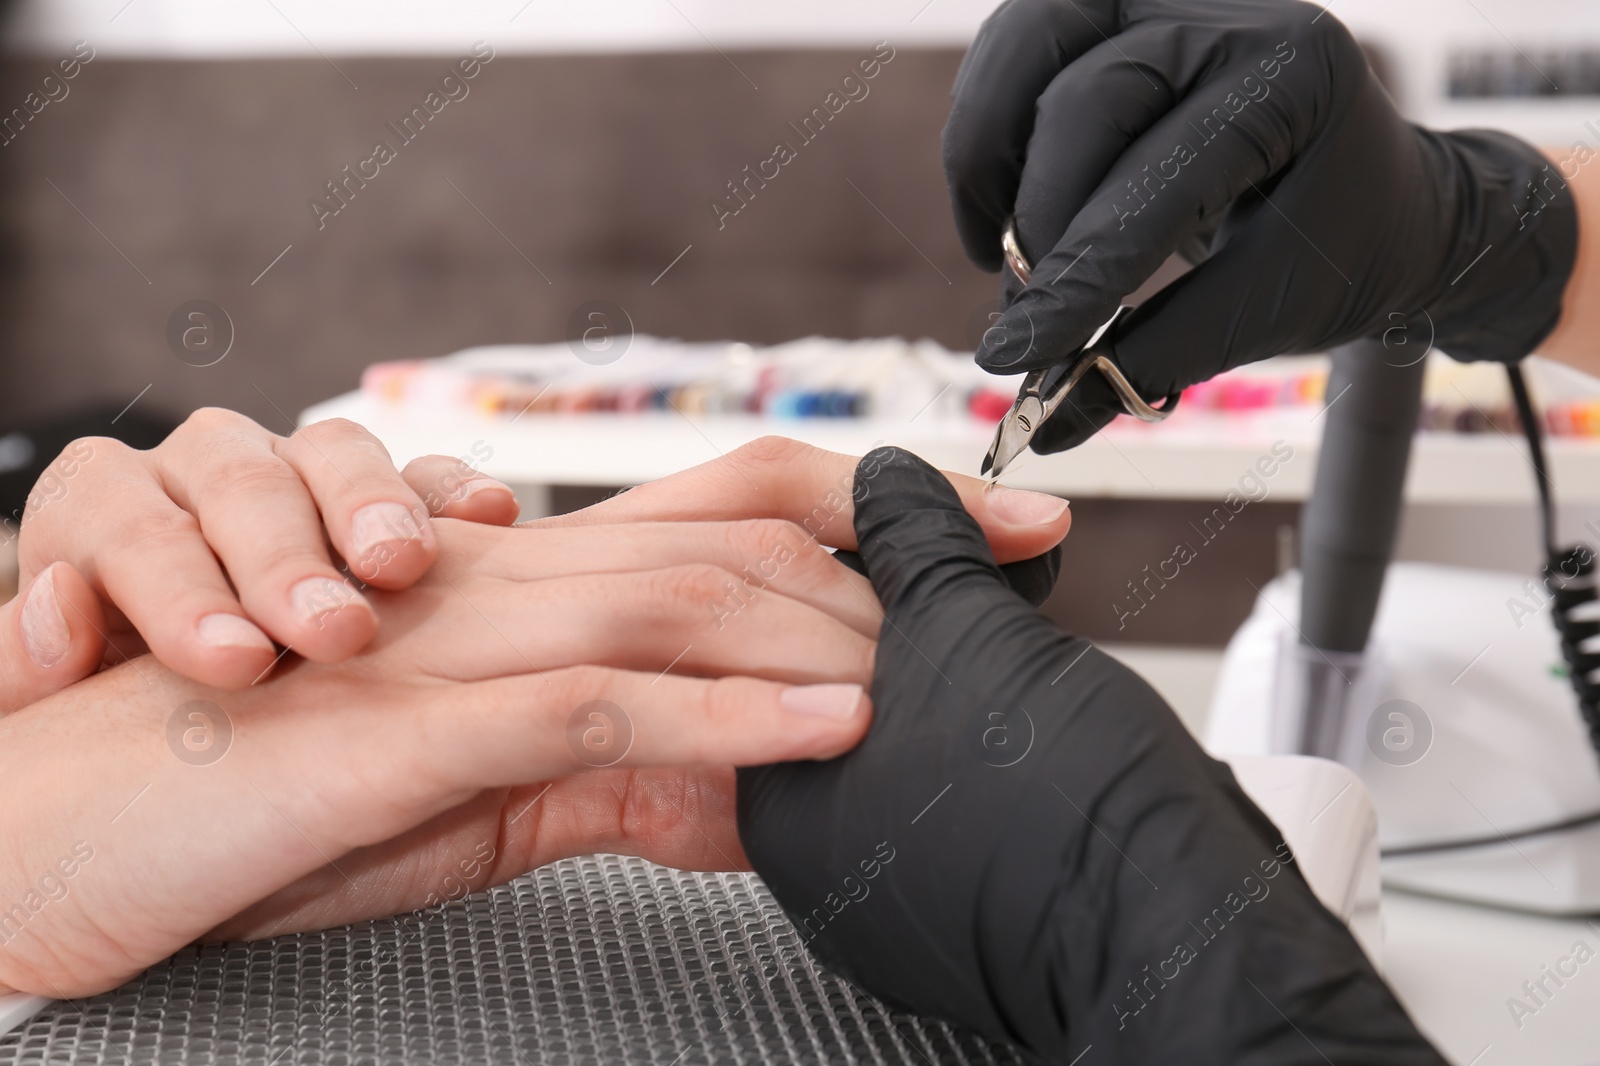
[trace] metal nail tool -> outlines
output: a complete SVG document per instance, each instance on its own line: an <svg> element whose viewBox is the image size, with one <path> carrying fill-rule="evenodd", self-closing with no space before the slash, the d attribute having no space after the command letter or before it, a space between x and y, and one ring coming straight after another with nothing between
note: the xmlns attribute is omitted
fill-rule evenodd
<svg viewBox="0 0 1600 1066"><path fill-rule="evenodd" d="M1039 429L1056 411L1091 368L1098 370L1119 398L1126 413L1146 422L1159 422L1168 417L1178 404L1179 394L1170 394L1159 409L1143 401L1110 356L1110 338L1116 323L1133 309L1124 304L1075 352L1055 364L1030 371L1024 379L1016 401L999 425L980 472L996 480L1012 461L1027 448ZM1032 269L1019 247L1013 220L1005 230L1002 243L1007 265L1025 285L1031 280Z"/></svg>

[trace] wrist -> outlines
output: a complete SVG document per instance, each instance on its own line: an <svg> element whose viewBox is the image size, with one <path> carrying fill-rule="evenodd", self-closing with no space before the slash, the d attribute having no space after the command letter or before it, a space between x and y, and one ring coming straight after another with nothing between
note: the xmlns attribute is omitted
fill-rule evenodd
<svg viewBox="0 0 1600 1066"><path fill-rule="evenodd" d="M1577 257L1578 227L1573 191L1558 169L1536 148L1508 134L1485 130L1465 130L1446 133L1422 132L1436 143L1454 172L1455 198L1462 205L1449 238L1455 244L1433 301L1437 345L1459 361L1486 360L1513 362L1532 352L1555 330Z"/></svg>
<svg viewBox="0 0 1600 1066"><path fill-rule="evenodd" d="M1600 373L1600 228L1600 166L1595 166L1599 153L1580 144L1571 150L1545 149L1544 153L1556 171L1570 187L1577 216L1577 248L1575 261L1562 298L1560 321L1539 348L1541 354L1573 365L1592 373Z"/></svg>

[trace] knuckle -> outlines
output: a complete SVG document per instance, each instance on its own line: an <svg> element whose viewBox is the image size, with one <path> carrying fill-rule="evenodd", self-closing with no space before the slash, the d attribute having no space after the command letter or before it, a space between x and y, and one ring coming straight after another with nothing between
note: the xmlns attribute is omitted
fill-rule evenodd
<svg viewBox="0 0 1600 1066"><path fill-rule="evenodd" d="M617 801L618 833L621 840L648 840L661 838L691 824L689 813L701 800L691 785L689 772L680 768L670 771L644 775L629 770L620 788Z"/></svg>
<svg viewBox="0 0 1600 1066"><path fill-rule="evenodd" d="M750 712L753 696L748 683L741 678L725 677L708 681L698 686L698 693L696 711L701 721L701 726L708 734L717 735L723 728L749 730L753 721Z"/></svg>
<svg viewBox="0 0 1600 1066"><path fill-rule="evenodd" d="M738 556L748 561L767 560L779 556L791 558L804 554L806 545L813 540L798 524L784 519L762 518L738 521L729 526L729 538Z"/></svg>
<svg viewBox="0 0 1600 1066"><path fill-rule="evenodd" d="M1259 44L1269 50L1283 44L1296 48L1328 51L1335 54L1348 47L1354 56L1363 55L1350 30L1337 17L1322 17L1325 13L1323 6L1306 0L1294 0L1282 8L1275 20L1262 29L1266 32ZM1348 54L1340 58L1352 58Z"/></svg>
<svg viewBox="0 0 1600 1066"><path fill-rule="evenodd" d="M92 458L105 457L129 457L135 454L135 449L114 438L101 436L90 436L76 439L65 447L51 464L53 466L74 462L83 463Z"/></svg>
<svg viewBox="0 0 1600 1066"><path fill-rule="evenodd" d="M467 484L480 475L468 464L457 458L439 455L430 455L413 460L403 469L402 478L410 488L420 496L431 514L438 514L451 505L465 498Z"/></svg>
<svg viewBox="0 0 1600 1066"><path fill-rule="evenodd" d="M174 506L163 508L138 508L120 518L118 538L109 546L108 553L114 557L120 556L136 561L147 557L151 550L173 542L188 541L201 538L199 522L188 512Z"/></svg>
<svg viewBox="0 0 1600 1066"><path fill-rule="evenodd" d="M292 443L316 446L322 444L367 443L373 440L369 432L362 426L346 418L336 417L317 422L298 429L289 438Z"/></svg>
<svg viewBox="0 0 1600 1066"><path fill-rule="evenodd" d="M974 123L961 120L961 116L953 115L951 121L946 125L942 139L942 161L947 183L954 189L968 185L981 167L981 153L978 131L973 129Z"/></svg>
<svg viewBox="0 0 1600 1066"><path fill-rule="evenodd" d="M101 460L96 466L103 465L108 461L131 461L137 454L135 450L115 439L104 437L85 437L74 440L62 449L51 461L46 468L46 473L66 477L73 477L90 466L92 460Z"/></svg>
<svg viewBox="0 0 1600 1066"><path fill-rule="evenodd" d="M723 601L737 585L735 576L727 570L709 563L691 563L653 571L644 578L643 601L647 611L657 619L680 619L685 607L698 607Z"/></svg>
<svg viewBox="0 0 1600 1066"><path fill-rule="evenodd" d="M264 545L252 556L247 569L241 566L236 581L247 582L251 580L250 575L261 575L265 583L272 584L274 577L286 583L306 577L318 577L327 579L342 588L350 584L342 575L330 571L331 564L319 550L306 543L282 540ZM329 589L318 594L319 601L337 606L339 590ZM247 586L241 584L241 595L250 595Z"/></svg>
<svg viewBox="0 0 1600 1066"><path fill-rule="evenodd" d="M216 483L242 495L302 489L302 481L285 463L270 454L256 454L230 455L214 460L208 474Z"/></svg>
<svg viewBox="0 0 1600 1066"><path fill-rule="evenodd" d="M190 437L207 438L226 433L236 433L250 429L262 429L251 420L235 411L217 407L203 407L195 410L181 423L169 438Z"/></svg>
<svg viewBox="0 0 1600 1066"><path fill-rule="evenodd" d="M69 443L45 468L29 489L20 514L13 512L20 525L18 550L24 563L41 560L35 551L42 536L49 542L48 531L87 517L82 506L62 510L62 503L75 495L85 502L97 499L98 488L119 483L124 490L140 463L135 450L112 438L84 437Z"/></svg>
<svg viewBox="0 0 1600 1066"><path fill-rule="evenodd" d="M1307 39L1314 34L1324 31L1324 26L1337 24L1337 18L1323 19L1324 10L1322 6L1309 0L1291 0L1278 10L1275 17L1267 21L1264 28L1274 33L1305 34Z"/></svg>
<svg viewBox="0 0 1600 1066"><path fill-rule="evenodd" d="M475 476L477 472L473 466L460 458L439 454L431 454L412 460L403 470L408 477L414 476L423 479L440 479L453 475L463 479Z"/></svg>
<svg viewBox="0 0 1600 1066"><path fill-rule="evenodd" d="M836 560L832 554L812 540L806 549L796 552L794 560L785 567L792 570L796 581L808 588L824 593L849 593L851 578L858 576L851 568Z"/></svg>
<svg viewBox="0 0 1600 1066"><path fill-rule="evenodd" d="M617 686L617 671L611 668L590 664L580 664L546 672L546 679L550 682L549 697L544 708L548 728L558 732L565 729L567 720L573 709L590 700L611 698Z"/></svg>
<svg viewBox="0 0 1600 1066"><path fill-rule="evenodd" d="M815 451L812 446L799 441L777 435L766 435L741 446L729 455L742 462L764 467L783 466L797 461Z"/></svg>

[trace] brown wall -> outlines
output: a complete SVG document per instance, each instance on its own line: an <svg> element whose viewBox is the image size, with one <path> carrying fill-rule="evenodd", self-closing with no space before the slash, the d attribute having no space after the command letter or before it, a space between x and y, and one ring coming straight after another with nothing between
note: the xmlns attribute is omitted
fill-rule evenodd
<svg viewBox="0 0 1600 1066"><path fill-rule="evenodd" d="M7 332L0 369L0 420L12 421L96 396L119 406L153 382L141 403L179 415L203 403L231 406L278 426L309 403L355 386L360 366L378 359L431 356L483 342L559 340L576 305L600 297L624 305L642 333L770 343L808 334L929 336L959 348L970 319L993 300L994 281L965 263L948 213L939 162L939 137L958 52L903 50L747 208L719 230L709 203L744 166L768 158L779 138L799 143L786 124L810 112L870 48L849 51L560 57L498 56L408 145L385 128L417 105L449 69L453 58L335 59L358 90L322 59L185 62L94 60L14 141L0 148L0 216ZM237 343L221 365L196 370L168 351L165 321L177 305L199 297L222 305L235 323ZM398 156L320 231L307 202L344 167L368 156L380 136L398 147ZM0 79L0 108L22 102L50 61L12 61ZM258 284L250 283L287 244L294 247ZM656 284L651 282L690 243L694 248Z"/></svg>

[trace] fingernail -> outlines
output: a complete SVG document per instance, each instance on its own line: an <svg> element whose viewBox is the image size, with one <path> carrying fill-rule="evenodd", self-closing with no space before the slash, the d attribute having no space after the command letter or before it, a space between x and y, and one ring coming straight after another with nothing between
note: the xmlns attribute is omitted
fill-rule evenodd
<svg viewBox="0 0 1600 1066"><path fill-rule="evenodd" d="M1023 526L1034 526L1051 524L1065 513L1069 505L1068 501L1049 494L1008 488L1003 486L995 486L986 494L989 508L994 515L1009 524Z"/></svg>
<svg viewBox="0 0 1600 1066"><path fill-rule="evenodd" d="M203 644L214 647L250 648L271 651L275 650L274 644L258 627L243 617L227 613L214 613L202 617L197 626L197 635Z"/></svg>
<svg viewBox="0 0 1600 1066"><path fill-rule="evenodd" d="M31 589L23 606L21 622L26 650L31 661L40 668L53 667L65 657L71 645L71 634L61 610L54 586L54 566L41 573Z"/></svg>
<svg viewBox="0 0 1600 1066"><path fill-rule="evenodd" d="M416 518L408 507L397 502L378 502L359 508L352 517L351 532L353 545L358 558L364 559L378 546L387 543L399 543L421 539L421 529Z"/></svg>
<svg viewBox="0 0 1600 1066"><path fill-rule="evenodd" d="M300 581L290 588L290 598L295 610L307 621L318 621L325 615L353 605L369 606L361 595L349 585L325 577L312 577Z"/></svg>
<svg viewBox="0 0 1600 1066"><path fill-rule="evenodd" d="M462 487L461 499L466 500L484 491L497 490L515 498L515 492L511 487L496 479L488 477L479 477L465 483Z"/></svg>
<svg viewBox="0 0 1600 1066"><path fill-rule="evenodd" d="M786 711L796 714L842 719L850 717L860 705L863 692L862 686L858 684L819 684L815 685L790 687L783 691L779 698L780 704Z"/></svg>

